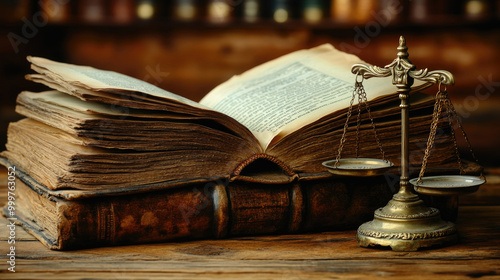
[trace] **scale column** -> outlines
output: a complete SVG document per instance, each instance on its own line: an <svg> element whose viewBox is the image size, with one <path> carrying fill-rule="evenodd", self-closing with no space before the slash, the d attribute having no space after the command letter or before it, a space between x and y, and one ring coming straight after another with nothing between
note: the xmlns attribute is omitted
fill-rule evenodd
<svg viewBox="0 0 500 280"><path fill-rule="evenodd" d="M409 182L409 115L409 111L410 107L409 100L409 92L410 90L408 86L403 86L397 85L398 87L399 97L401 101L400 107L401 109L401 167L400 188L398 192L395 197L397 199L407 199L414 200L419 198L411 190Z"/></svg>
<svg viewBox="0 0 500 280"><path fill-rule="evenodd" d="M401 112L401 167L400 188L398 194L396 194L395 199L402 200L417 200L418 196L414 194L411 190L409 182L409 116L410 103L409 100L411 87L415 80L408 74L416 68L409 60L408 49L404 37L400 36L400 43L397 49L398 50L397 59L386 68L392 69L391 73L393 76L393 83L397 88L401 102L400 106Z"/></svg>

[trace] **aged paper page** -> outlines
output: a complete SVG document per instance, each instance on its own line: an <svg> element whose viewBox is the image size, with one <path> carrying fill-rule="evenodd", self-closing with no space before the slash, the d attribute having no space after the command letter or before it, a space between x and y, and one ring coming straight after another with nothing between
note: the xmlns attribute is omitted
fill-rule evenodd
<svg viewBox="0 0 500 280"><path fill-rule="evenodd" d="M163 98L200 108L201 106L196 102L167 91L146 82L126 75L111 71L102 70L87 66L82 66L63 63L52 61L44 58L36 57L28 57L28 61L32 63L32 68L39 73L46 76L56 83L62 84L67 83L72 85L86 88L90 90L98 91L102 90L121 91L138 92L147 94L156 97Z"/></svg>
<svg viewBox="0 0 500 280"><path fill-rule="evenodd" d="M37 104L37 106L42 107L51 108L55 105L58 109L67 108L68 112L85 113L88 118L92 117L92 114L125 117L130 116L142 118L159 119L182 119L193 118L192 116L176 115L160 111L156 112L136 110L124 107L116 106L112 106L103 103L81 100L75 97L56 90L48 91L37 93L26 91L19 93L18 102L25 105L30 104Z"/></svg>
<svg viewBox="0 0 500 280"><path fill-rule="evenodd" d="M363 62L355 56L338 51L330 45L323 45L312 49L295 52L264 64L233 78L217 87L204 98L200 103L230 116L249 128L259 141L265 150L275 137L282 137L328 114L348 107L351 99L354 86L355 75L350 72L353 64ZM364 84L369 100L396 92L390 77L365 80Z"/></svg>

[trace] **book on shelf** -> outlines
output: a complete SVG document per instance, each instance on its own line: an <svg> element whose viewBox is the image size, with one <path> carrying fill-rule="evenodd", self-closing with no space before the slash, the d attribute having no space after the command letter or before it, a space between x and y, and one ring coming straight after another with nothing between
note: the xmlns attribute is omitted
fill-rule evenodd
<svg viewBox="0 0 500 280"><path fill-rule="evenodd" d="M118 73L82 66L61 63L38 57L27 57L36 73L27 75L27 79L47 85L53 90L38 93L22 92L18 97L16 111L27 118L9 125L6 149L1 155L2 165L15 167L20 177L18 199L19 218L29 230L51 248L70 249L82 247L164 241L179 238L207 238L280 232L291 232L329 228L342 229L370 218L371 211L387 202L383 189L387 189L387 175L377 179L341 178L330 175L321 163L334 157L342 134L346 113L353 91L354 75L349 72L352 65L361 62L359 58L339 51L329 45L294 52L258 66L219 85L197 103L136 79ZM400 160L400 113L398 96L390 78L365 80L365 85L373 117L387 158L399 166ZM429 131L434 102L433 98L417 92L412 95L410 134L411 165L419 166ZM455 154L448 121L444 120L439 123L435 149L428 165L454 170ZM369 121L360 123L360 157L379 157L379 152ZM343 157L353 156L355 148L355 132L348 131ZM186 211L192 214L190 219L179 218ZM361 120L367 120L367 112L361 112ZM427 84L416 84L415 89L424 88Z"/></svg>
<svg viewBox="0 0 500 280"><path fill-rule="evenodd" d="M271 17L275 22L280 23L284 23L288 21L292 18L293 14L293 5L292 0L274 0L272 1L271 2Z"/></svg>
<svg viewBox="0 0 500 280"><path fill-rule="evenodd" d="M306 22L311 23L316 23L321 21L325 16L324 11L325 13L325 1L321 0L306 0L302 2L302 17Z"/></svg>
<svg viewBox="0 0 500 280"><path fill-rule="evenodd" d="M239 16L246 22L256 22L262 15L262 4L257 0L244 0L241 4Z"/></svg>
<svg viewBox="0 0 500 280"><path fill-rule="evenodd" d="M176 0L171 3L172 14L172 18L177 20L184 21L193 21L197 19L200 15L200 11L201 9L200 5L199 0Z"/></svg>
<svg viewBox="0 0 500 280"><path fill-rule="evenodd" d="M232 20L236 4L228 1L222 0L208 0L206 4L207 6L207 19L209 22L220 23L226 23Z"/></svg>

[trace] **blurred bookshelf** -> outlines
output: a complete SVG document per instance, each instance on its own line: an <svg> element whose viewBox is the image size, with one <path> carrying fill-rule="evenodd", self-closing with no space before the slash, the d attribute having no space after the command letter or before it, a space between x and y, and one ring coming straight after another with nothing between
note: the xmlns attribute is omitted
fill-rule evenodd
<svg viewBox="0 0 500 280"><path fill-rule="evenodd" d="M280 28L342 29L376 22L386 27L406 28L411 27L453 27L476 26L491 27L500 21L500 0L443 0L439 1L421 0L404 1L394 0L244 0L175 0L168 1L149 0L5 0L0 3L0 22L4 28L24 24L23 18L30 20L37 16L44 24L77 27L147 27L160 28L181 26L229 28L233 27Z"/></svg>
<svg viewBox="0 0 500 280"><path fill-rule="evenodd" d="M20 118L14 111L16 95L23 90L42 91L44 87L25 81L23 76L31 70L25 59L27 55L42 56L71 63L88 65L119 72L145 80L165 89L197 101L214 87L232 76L272 59L295 50L312 47L324 43L329 43L344 51L354 53L366 61L378 65L385 65L395 59L398 35L405 35L410 49L410 58L417 67L448 70L456 76L457 83L450 91L450 97L463 113L463 122L480 159L487 165L498 165L500 133L495 132L500 115L497 109L500 104L500 72L498 68L500 41L500 0L444 0L440 1L420 0L330 0L169 0L5 0L0 3L0 31L3 35L0 44L0 81L3 86L0 96L2 100L0 119L0 149L3 149L8 122Z"/></svg>

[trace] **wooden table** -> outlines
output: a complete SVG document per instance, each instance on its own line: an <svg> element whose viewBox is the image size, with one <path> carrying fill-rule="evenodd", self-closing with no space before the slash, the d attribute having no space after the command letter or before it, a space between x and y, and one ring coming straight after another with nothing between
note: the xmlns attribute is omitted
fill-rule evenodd
<svg viewBox="0 0 500 280"><path fill-rule="evenodd" d="M16 274L7 270L8 239L7 219L0 219L0 260L0 279L191 279L195 278L210 279L355 279L414 279L418 278L433 279L500 279L500 172L492 169L493 173L487 177L489 183L481 187L477 193L462 197L457 224L460 234L460 243L452 246L405 253L386 250L359 248L355 240L355 231L331 232L312 234L249 237L224 240L212 240L178 243L156 244L101 248L64 252L50 250L18 227L16 231ZM4 179L0 192L0 201L5 202L7 194Z"/></svg>

